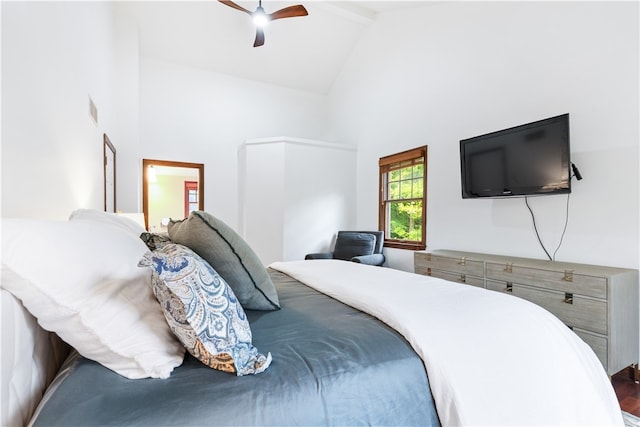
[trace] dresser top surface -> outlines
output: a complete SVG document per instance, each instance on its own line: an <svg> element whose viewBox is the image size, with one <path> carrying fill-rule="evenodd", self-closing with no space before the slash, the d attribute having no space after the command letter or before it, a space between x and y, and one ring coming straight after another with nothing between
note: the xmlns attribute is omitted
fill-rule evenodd
<svg viewBox="0 0 640 427"><path fill-rule="evenodd" d="M490 254L442 249L427 251L421 252L426 254L430 253L434 255L457 258L465 258L468 260L474 260L492 263L511 263L515 265L521 265L525 267L555 270L579 270L584 274L616 274L634 272L637 274L637 270L623 268L595 265L547 260Z"/></svg>

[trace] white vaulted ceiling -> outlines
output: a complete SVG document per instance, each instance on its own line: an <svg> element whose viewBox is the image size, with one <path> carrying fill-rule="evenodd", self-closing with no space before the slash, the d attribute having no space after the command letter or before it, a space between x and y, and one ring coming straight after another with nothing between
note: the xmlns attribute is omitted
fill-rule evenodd
<svg viewBox="0 0 640 427"><path fill-rule="evenodd" d="M303 4L309 12L309 16L283 19L271 22L265 30L265 46L253 48L255 29L249 15L222 4L215 0L199 0L194 1L130 1L116 2L116 13L134 19L138 27L140 56L157 59L291 88L323 94L328 92L357 42L381 14L408 7L419 7L429 3L428 1L281 1L262 1L267 14L294 4ZM242 0L235 2L248 10L254 11L259 2Z"/></svg>

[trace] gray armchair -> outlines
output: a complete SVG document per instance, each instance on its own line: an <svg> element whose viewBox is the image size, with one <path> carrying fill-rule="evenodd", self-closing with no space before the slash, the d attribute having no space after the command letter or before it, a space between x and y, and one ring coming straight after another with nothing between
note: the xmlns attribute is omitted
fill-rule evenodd
<svg viewBox="0 0 640 427"><path fill-rule="evenodd" d="M384 233L381 231L339 231L336 240L334 252L314 253L305 255L305 260L322 259L337 259L351 261L371 265L382 266L385 261L385 257L383 253Z"/></svg>

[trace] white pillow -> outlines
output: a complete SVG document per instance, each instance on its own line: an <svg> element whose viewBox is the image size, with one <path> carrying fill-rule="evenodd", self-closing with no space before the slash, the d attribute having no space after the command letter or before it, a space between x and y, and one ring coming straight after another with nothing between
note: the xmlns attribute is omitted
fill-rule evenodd
<svg viewBox="0 0 640 427"><path fill-rule="evenodd" d="M119 227L123 229L131 232L137 236L146 231L144 227L136 221L127 216L90 209L77 209L70 214L69 220L84 220L97 221Z"/></svg>
<svg viewBox="0 0 640 427"><path fill-rule="evenodd" d="M150 287L150 270L137 268L137 263L147 250L146 246L133 232L98 221L58 221L23 219L2 219L2 286L22 301L25 307L35 316L42 327L56 333L85 357L96 361L128 378L165 378L183 361L184 349L171 332Z"/></svg>

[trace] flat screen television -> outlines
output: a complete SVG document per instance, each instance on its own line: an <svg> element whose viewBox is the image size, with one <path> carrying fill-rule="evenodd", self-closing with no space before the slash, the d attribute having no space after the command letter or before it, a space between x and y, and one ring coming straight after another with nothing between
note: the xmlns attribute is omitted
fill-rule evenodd
<svg viewBox="0 0 640 427"><path fill-rule="evenodd" d="M569 139L569 113L467 139L460 140L462 198L490 198L571 193L571 169Z"/></svg>

